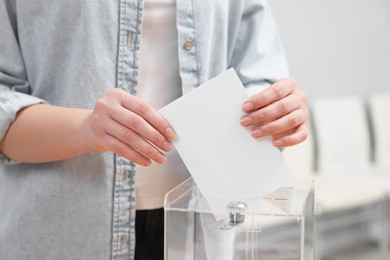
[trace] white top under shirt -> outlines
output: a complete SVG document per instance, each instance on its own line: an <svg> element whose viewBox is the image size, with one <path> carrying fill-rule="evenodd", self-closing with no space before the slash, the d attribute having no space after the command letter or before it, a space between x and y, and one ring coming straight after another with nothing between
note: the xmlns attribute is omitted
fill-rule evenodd
<svg viewBox="0 0 390 260"><path fill-rule="evenodd" d="M176 4L175 0L146 0L144 4L143 25L141 37L138 86L137 89L137 96L144 100L157 110L176 99L182 95L181 82L179 71L178 51L176 21ZM164 200L166 193L175 187L190 176L178 153L174 150L167 154L167 162L161 165L154 162L149 167L137 166L135 179L136 195L136 209L153 209L163 207Z"/></svg>

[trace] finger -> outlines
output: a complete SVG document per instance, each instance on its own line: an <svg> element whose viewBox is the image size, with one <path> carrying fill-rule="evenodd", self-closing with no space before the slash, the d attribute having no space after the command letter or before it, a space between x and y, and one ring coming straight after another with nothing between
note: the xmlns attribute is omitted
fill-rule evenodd
<svg viewBox="0 0 390 260"><path fill-rule="evenodd" d="M244 112L248 113L266 106L287 96L293 91L295 81L291 79L285 79L280 81L279 81L256 95L250 98L243 104L242 108Z"/></svg>
<svg viewBox="0 0 390 260"><path fill-rule="evenodd" d="M108 134L106 134L103 139L103 141L106 145L108 149L114 153L126 158L135 163L144 166L148 166L151 164L151 160L140 153L136 151L127 145L127 144Z"/></svg>
<svg viewBox="0 0 390 260"><path fill-rule="evenodd" d="M167 152L173 149L172 144L168 141L166 137L159 132L140 116L128 110L120 106L116 108L112 114L112 118L122 125L132 130L162 150Z"/></svg>
<svg viewBox="0 0 390 260"><path fill-rule="evenodd" d="M282 133L294 128L303 123L306 121L305 111L302 109L298 109L283 117L274 121L255 128L252 131L252 136L256 138L263 137L261 136L276 135Z"/></svg>
<svg viewBox="0 0 390 260"><path fill-rule="evenodd" d="M155 161L160 164L165 162L167 158L154 146L148 142L132 130L118 123L113 119L106 127L106 132L120 141L126 144L133 149L142 154L146 157L151 159Z"/></svg>
<svg viewBox="0 0 390 260"><path fill-rule="evenodd" d="M274 121L288 114L297 109L301 106L300 99L297 95L291 94L286 97L274 103L246 115L242 117L241 121L241 125L246 126L253 125L261 123L265 123Z"/></svg>
<svg viewBox="0 0 390 260"><path fill-rule="evenodd" d="M305 141L308 136L308 132L306 123L304 123L295 128L277 136L273 137L273 145L277 147L286 147L295 145Z"/></svg>
<svg viewBox="0 0 390 260"><path fill-rule="evenodd" d="M144 119L158 131L165 136L170 140L173 140L175 137L175 132L166 120L153 108L145 102L139 98L135 96L128 96L127 94L126 98L122 99L122 106L131 111L137 114Z"/></svg>

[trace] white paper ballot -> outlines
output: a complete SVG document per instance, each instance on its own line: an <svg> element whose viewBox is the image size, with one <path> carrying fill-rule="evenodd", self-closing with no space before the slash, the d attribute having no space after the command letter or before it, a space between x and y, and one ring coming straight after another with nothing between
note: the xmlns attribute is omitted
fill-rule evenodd
<svg viewBox="0 0 390 260"><path fill-rule="evenodd" d="M256 198L263 197L291 180L292 174L279 149L273 146L270 137L255 139L251 136L250 130L240 125L240 120L244 113L241 106L249 98L240 80L233 69L230 69L159 110L163 117L171 124L177 135L177 139L173 143L201 192L205 196L217 196L235 198Z"/></svg>

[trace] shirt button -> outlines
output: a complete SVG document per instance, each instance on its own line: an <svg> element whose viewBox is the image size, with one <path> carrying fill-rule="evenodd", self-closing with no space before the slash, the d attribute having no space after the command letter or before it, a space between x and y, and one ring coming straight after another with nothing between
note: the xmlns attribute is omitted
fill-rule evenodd
<svg viewBox="0 0 390 260"><path fill-rule="evenodd" d="M191 50L193 46L193 42L191 40L187 40L184 44L184 48L189 51L190 50Z"/></svg>
<svg viewBox="0 0 390 260"><path fill-rule="evenodd" d="M122 179L123 185L127 185L128 183L128 174L126 171L124 174L123 172Z"/></svg>
<svg viewBox="0 0 390 260"><path fill-rule="evenodd" d="M127 242L127 235L121 235L120 238L120 242L122 249L124 247Z"/></svg>

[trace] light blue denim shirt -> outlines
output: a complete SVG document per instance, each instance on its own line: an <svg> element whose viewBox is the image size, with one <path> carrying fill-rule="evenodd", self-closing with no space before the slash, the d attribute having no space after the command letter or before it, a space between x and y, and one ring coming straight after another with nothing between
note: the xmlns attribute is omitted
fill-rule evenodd
<svg viewBox="0 0 390 260"><path fill-rule="evenodd" d="M60 106L92 109L96 100L115 86L136 95L140 39L143 9L143 0L92 1L82 0L0 0L0 138L1 140L19 109L42 102ZM0 260L38 259L42 260L51 259L132 259L134 252L134 180L135 168L133 163L117 155L108 152L103 154L93 153L62 161L42 164L28 164L13 162L4 156L0 156ZM234 67L250 95L287 75L287 66L281 44L268 2L264 0L177 0L178 50L183 93L189 92L204 82L229 68Z"/></svg>

